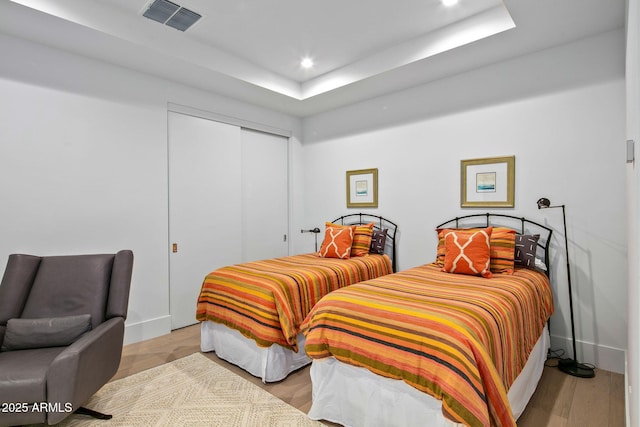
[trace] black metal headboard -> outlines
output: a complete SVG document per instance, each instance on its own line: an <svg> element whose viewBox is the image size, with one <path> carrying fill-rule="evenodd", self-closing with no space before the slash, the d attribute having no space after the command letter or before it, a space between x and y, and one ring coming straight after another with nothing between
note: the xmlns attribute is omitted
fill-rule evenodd
<svg viewBox="0 0 640 427"><path fill-rule="evenodd" d="M465 228L497 226L510 228L521 234L539 234L538 247L544 251L544 262L547 269L547 275L550 275L550 268L549 247L553 230L545 225L529 220L523 217L519 217L503 214L486 213L482 214L473 214L454 218L440 224L435 228Z"/></svg>
<svg viewBox="0 0 640 427"><path fill-rule="evenodd" d="M342 225L362 225L372 223L374 224L374 229L381 230L387 229L387 239L385 245L385 252L391 259L393 272L396 272L396 252L397 224L381 216L364 213L355 213L342 216L332 221L334 223Z"/></svg>

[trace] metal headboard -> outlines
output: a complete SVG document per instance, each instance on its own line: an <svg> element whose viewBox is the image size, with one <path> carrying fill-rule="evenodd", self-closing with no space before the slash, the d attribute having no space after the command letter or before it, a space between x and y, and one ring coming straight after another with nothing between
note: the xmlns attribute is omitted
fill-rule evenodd
<svg viewBox="0 0 640 427"><path fill-rule="evenodd" d="M362 225L372 223L374 224L374 229L381 230L387 229L387 238L385 246L385 252L391 259L393 272L397 272L396 265L396 252L397 224L381 216L364 213L355 213L342 216L332 221L334 223L342 225Z"/></svg>
<svg viewBox="0 0 640 427"><path fill-rule="evenodd" d="M521 234L539 234L538 247L544 250L544 261L547 268L547 275L550 275L550 265L549 248L553 231L551 228L526 218L503 214L486 213L482 214L473 214L454 218L444 222L435 228L465 228L497 226L510 228Z"/></svg>

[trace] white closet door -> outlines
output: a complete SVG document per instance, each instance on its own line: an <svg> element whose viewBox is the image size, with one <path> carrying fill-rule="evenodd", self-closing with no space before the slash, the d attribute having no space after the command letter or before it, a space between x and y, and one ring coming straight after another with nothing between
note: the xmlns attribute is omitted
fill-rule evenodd
<svg viewBox="0 0 640 427"><path fill-rule="evenodd" d="M241 129L235 126L191 116L168 112L169 176L169 236L171 245L177 244L177 252L170 251L170 311L172 318L172 330L196 323L195 313L198 294L205 276L216 268L241 262L242 223L241 208L242 204Z"/></svg>
<svg viewBox="0 0 640 427"><path fill-rule="evenodd" d="M243 261L252 261L289 255L288 254L288 139L284 137L243 128L242 133L243 193Z"/></svg>

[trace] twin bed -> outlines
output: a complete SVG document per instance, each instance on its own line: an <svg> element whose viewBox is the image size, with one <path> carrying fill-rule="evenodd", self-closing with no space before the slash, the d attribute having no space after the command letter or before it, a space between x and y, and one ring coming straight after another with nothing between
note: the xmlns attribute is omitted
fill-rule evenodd
<svg viewBox="0 0 640 427"><path fill-rule="evenodd" d="M395 254L397 225L384 217L359 213L342 216L327 224L354 228L354 255L345 259L320 256L316 253L297 255L229 266L213 271L205 277L197 304L196 319L201 322L201 348L203 352L215 351L219 357L237 365L266 382L280 381L291 372L311 362L304 350L305 337L300 333L300 326L312 307L324 296L332 291L356 283L392 273L395 266ZM371 242L378 243L374 251Z"/></svg>
<svg viewBox="0 0 640 427"><path fill-rule="evenodd" d="M270 375L261 371L265 365L277 365L272 360L293 357L275 377L282 377L312 360L311 374L313 393L309 418L326 420L348 426L428 425L513 426L533 393L542 372L549 345L547 322L553 311L553 300L547 274L539 269L549 264L550 228L523 218L497 214L461 216L438 226L440 238L436 262L392 274L381 273L365 279L356 274L348 284L326 287L324 297L311 298L307 313L296 308L294 327L275 345L267 347L246 331L231 330L225 322L203 322L203 352L205 347L206 328L223 329L246 347L235 346L234 357L247 360L233 362L269 382ZM233 339L222 344L212 344L218 354L226 352ZM257 365L258 375L243 365Z"/></svg>
<svg viewBox="0 0 640 427"><path fill-rule="evenodd" d="M535 266L548 265L548 251L551 229L525 219L504 215L485 214L458 218L440 225L439 261L358 284L331 293L315 306L305 321L306 351L313 360L311 375L313 390L309 418L327 420L347 426L444 426L462 424L472 426L513 426L535 389L543 369L549 343L546 324L553 311L553 300L547 275ZM461 235L480 237L489 235L490 265L495 272L486 277L442 271L449 260L450 241L469 248ZM522 266L515 266L516 241L525 244L518 248ZM511 223L512 227L492 227L495 221ZM466 255L459 252L454 259L462 261Z"/></svg>

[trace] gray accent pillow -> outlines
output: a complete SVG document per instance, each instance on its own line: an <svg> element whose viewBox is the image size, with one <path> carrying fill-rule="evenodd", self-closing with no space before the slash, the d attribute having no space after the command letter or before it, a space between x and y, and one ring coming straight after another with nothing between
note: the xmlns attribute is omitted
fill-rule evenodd
<svg viewBox="0 0 640 427"><path fill-rule="evenodd" d="M384 254L388 228L383 230L374 230L372 236L369 253L372 254Z"/></svg>
<svg viewBox="0 0 640 427"><path fill-rule="evenodd" d="M531 235L524 235L516 234L515 239L515 244L514 265L527 268L534 269L536 268L536 257L537 243L540 236L539 234Z"/></svg>
<svg viewBox="0 0 640 427"><path fill-rule="evenodd" d="M91 316L87 314L49 318L25 319L19 318L15 318L7 320L6 330L0 351L6 351L50 347L55 347L68 346L76 340L83 334L91 329Z"/></svg>

